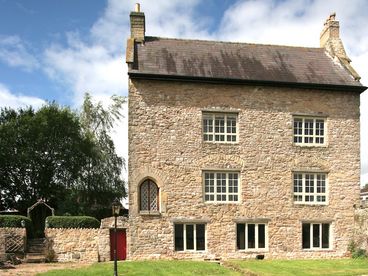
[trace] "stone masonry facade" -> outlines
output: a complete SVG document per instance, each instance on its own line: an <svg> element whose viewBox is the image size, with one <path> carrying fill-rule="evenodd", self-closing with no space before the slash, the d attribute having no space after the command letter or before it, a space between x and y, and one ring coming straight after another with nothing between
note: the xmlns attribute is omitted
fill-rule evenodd
<svg viewBox="0 0 368 276"><path fill-rule="evenodd" d="M350 92L289 88L279 88L244 85L229 85L150 80L129 80L129 175L130 239L128 245L128 259L171 258L177 259L230 258L252 258L261 253L267 258L326 258L346 256L349 243L353 239L354 219L354 204L359 204L359 179L360 171L359 148L359 94ZM204 203L202 174L203 170L234 170L240 172L240 199L238 203ZM327 205L298 205L293 202L293 171L313 172L320 170L328 174ZM204 142L202 138L202 111L237 113L239 126L238 143L228 144ZM296 113L312 116L325 116L327 128L327 142L325 146L313 147L298 146L293 144L293 117ZM236 250L236 222L241 220L268 221L268 249L264 252ZM174 222L206 223L206 250L201 252L178 252L174 250ZM330 223L331 249L311 250L302 249L302 221ZM139 185L147 178L152 179L159 186L160 214L142 214L139 210Z"/></svg>
<svg viewBox="0 0 368 276"><path fill-rule="evenodd" d="M327 18L320 36L320 48L296 47L154 37L146 35L145 15L137 4L135 11L130 14L131 36L128 40L126 55L129 79L129 207L128 259L200 259L285 258L329 258L349 256L349 244L354 240L354 207L359 204L360 158L360 142L359 109L360 93L367 89L359 81L360 77L351 65L339 35L339 24L334 13Z"/></svg>

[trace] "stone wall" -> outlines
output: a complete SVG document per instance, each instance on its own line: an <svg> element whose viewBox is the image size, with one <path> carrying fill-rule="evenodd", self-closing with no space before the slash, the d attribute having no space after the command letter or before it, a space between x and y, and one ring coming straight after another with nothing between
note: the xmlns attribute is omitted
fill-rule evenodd
<svg viewBox="0 0 368 276"><path fill-rule="evenodd" d="M99 262L110 261L110 229L114 229L114 217L110 217L102 220L100 229L72 229L50 228L46 228L45 235L48 241L48 254L54 261L63 262ZM128 234L128 219L122 216L117 218L117 229L126 229Z"/></svg>
<svg viewBox="0 0 368 276"><path fill-rule="evenodd" d="M355 212L355 225L354 240L358 247L364 249L368 252L368 206L362 206L361 208L357 208Z"/></svg>
<svg viewBox="0 0 368 276"><path fill-rule="evenodd" d="M99 229L71 229L49 228L45 228L45 236L48 242L48 253L49 257L55 261L62 262L99 262L98 245L99 233Z"/></svg>
<svg viewBox="0 0 368 276"><path fill-rule="evenodd" d="M130 226L128 258L133 259L162 258L252 258L259 252L244 252L236 250L236 220L241 218L250 219L267 219L269 248L265 254L267 258L329 258L346 256L348 245L352 238L354 226L354 205L359 203L360 160L359 145L359 94L342 91L324 91L308 89L263 87L246 85L233 85L137 80L130 80L129 86L129 202ZM202 171L208 169L232 169L240 172L241 186L240 203L207 203L203 201ZM202 110L238 112L239 128L239 142L234 144L215 144L202 141ZM328 205L296 205L293 201L293 170L300 171L325 171L328 175ZM326 115L328 145L321 147L302 147L293 145L293 114ZM174 252L173 221L188 221L206 221L206 252ZM332 245L329 250L303 250L301 244L301 221L330 222ZM160 188L160 215L139 214L139 186L145 178L152 178Z"/></svg>

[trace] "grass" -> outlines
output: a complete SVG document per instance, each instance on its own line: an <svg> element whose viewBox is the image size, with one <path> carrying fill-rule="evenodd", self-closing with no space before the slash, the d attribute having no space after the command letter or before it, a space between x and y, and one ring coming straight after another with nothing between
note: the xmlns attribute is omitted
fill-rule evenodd
<svg viewBox="0 0 368 276"><path fill-rule="evenodd" d="M300 276L319 275L359 275L368 274L368 259L340 259L338 260L247 260L245 261L237 260L225 262L223 267L215 263L195 261L146 261L118 262L118 269L119 275L139 276L152 275L197 275L251 275L274 276L282 275L283 276L296 275ZM56 270L36 275L38 276L96 276L113 275L113 262L101 263L94 264L88 267L71 270Z"/></svg>
<svg viewBox="0 0 368 276"><path fill-rule="evenodd" d="M195 261L135 261L131 262L127 261L128 262L118 262L118 275L140 276L151 275L153 276L168 275L242 275L234 272L232 270L214 263ZM55 270L44 273L37 274L37 276L102 276L106 275L109 276L113 275L113 262L101 263L94 264L88 267L74 270Z"/></svg>
<svg viewBox="0 0 368 276"><path fill-rule="evenodd" d="M244 274L251 272L256 275L269 276L283 276L296 275L300 276L321 275L357 275L368 274L368 259L341 259L337 260L264 260L260 261L255 260L247 261L229 261L226 265L233 267L238 271Z"/></svg>

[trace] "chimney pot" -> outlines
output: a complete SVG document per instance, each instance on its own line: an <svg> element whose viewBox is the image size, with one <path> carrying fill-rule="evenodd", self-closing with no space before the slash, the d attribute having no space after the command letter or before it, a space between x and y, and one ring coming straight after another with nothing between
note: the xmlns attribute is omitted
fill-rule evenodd
<svg viewBox="0 0 368 276"><path fill-rule="evenodd" d="M144 13L140 11L140 4L136 3L135 7L135 11L132 11L130 14L131 37L131 38L138 42L143 42L145 39L145 17Z"/></svg>
<svg viewBox="0 0 368 276"><path fill-rule="evenodd" d="M343 44L340 38L339 29L339 21L336 20L336 13L332 13L327 19L324 24L324 26L320 36L320 46L326 50L332 57L338 59L342 65L346 68L355 80L359 80L361 78L358 74L350 64L351 60L347 55L344 48Z"/></svg>
<svg viewBox="0 0 368 276"><path fill-rule="evenodd" d="M324 27L321 33L320 38L320 45L321 47L325 47L326 43L331 40L340 38L339 31L339 21L336 21L336 14L335 12L331 14L330 15L326 20L324 24Z"/></svg>

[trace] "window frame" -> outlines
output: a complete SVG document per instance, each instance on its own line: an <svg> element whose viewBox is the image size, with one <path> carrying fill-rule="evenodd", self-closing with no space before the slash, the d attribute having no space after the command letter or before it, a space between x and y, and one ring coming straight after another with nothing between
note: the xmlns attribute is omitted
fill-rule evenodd
<svg viewBox="0 0 368 276"><path fill-rule="evenodd" d="M327 117L325 116L317 116L293 115L292 120L292 138L293 144L296 146L309 147L326 147L327 145L327 135L328 131L327 126ZM313 133L312 135L308 134L309 135L305 134L305 121L308 120L313 120ZM295 120L297 119L302 120L302 134L295 134ZM324 125L323 130L323 135L318 135L316 134L317 130L317 120L322 120ZM307 138L312 138L314 142L310 143L306 143L305 140ZM301 137L302 141L303 142L297 142L295 141L295 137ZM317 143L316 140L322 138L323 138L323 143Z"/></svg>
<svg viewBox="0 0 368 276"><path fill-rule="evenodd" d="M175 252L206 252L207 248L207 223L197 222L193 223L189 222L182 223L180 222L176 222L173 224L174 234L174 242L173 247ZM182 232L183 240L183 250L176 250L176 233L175 226L177 225L182 225L183 227L183 234ZM197 242L197 225L203 225L204 227L204 250L198 250L197 247L198 247ZM187 227L189 226L193 226L193 249L187 249L188 245L187 244Z"/></svg>
<svg viewBox="0 0 368 276"><path fill-rule="evenodd" d="M310 222L306 221L301 223L302 230L301 233L301 246L302 250L307 251L325 251L332 250L332 223L330 222ZM303 226L309 224L309 247L304 247L303 236ZM323 225L328 225L328 247L323 247ZM314 246L314 228L313 230L314 225L318 225L319 232L318 243L319 241L319 246Z"/></svg>
<svg viewBox="0 0 368 276"><path fill-rule="evenodd" d="M140 214L159 214L160 212L160 189L156 182L153 180L149 178L147 178L142 181L139 186L139 206L138 204ZM157 200L157 210L151 210L150 198L150 194L147 195L149 196L148 203L149 209L147 210L143 210L142 207L142 187L147 181L154 184L156 188L157 192L156 198Z"/></svg>
<svg viewBox="0 0 368 276"><path fill-rule="evenodd" d="M241 202L241 176L240 171L236 170L227 171L219 170L203 170L202 173L202 184L203 198L203 202L211 204L237 204ZM220 192L219 194L217 191L217 174L225 174L226 176L226 187L226 192L224 193ZM230 193L229 190L230 186L229 185L229 174L237 174L237 193ZM212 192L213 193L209 192L206 193L206 174L214 174L213 183L214 183L213 187L214 191ZM217 200L217 195L224 195L226 196L226 200ZM210 195L209 196L213 195L214 199L215 200L206 200L206 195ZM229 200L229 196L237 196L237 200Z"/></svg>
<svg viewBox="0 0 368 276"><path fill-rule="evenodd" d="M256 252L267 252L269 249L269 243L268 238L269 240L268 231L268 222L238 222L235 224L236 238L236 250L238 251L251 252L251 251ZM239 248L238 245L238 226L239 224L244 225L244 249ZM250 248L248 247L249 243L248 234L248 225L255 225L254 232L255 237L254 238L254 242L255 246L254 248ZM264 240L265 246L263 247L259 247L259 233L258 228L259 230L259 225L264 225Z"/></svg>
<svg viewBox="0 0 368 276"><path fill-rule="evenodd" d="M225 144L235 144L239 143L239 128L238 113L229 111L230 112L208 111L202 111L202 118L201 122L202 126L202 141L206 143ZM215 131L215 124L216 116L222 116L224 119L224 131L223 133ZM227 132L228 124L227 126L228 121L227 117L229 116L230 118L230 116L235 117L235 133L229 132ZM204 121L207 118L211 118L213 131L211 132L205 132ZM215 137L218 135L224 136L224 141L216 141ZM227 137L228 135L235 136L235 141L227 141ZM205 135L212 135L213 139L214 140L205 140Z"/></svg>
<svg viewBox="0 0 368 276"><path fill-rule="evenodd" d="M292 176L292 199L294 204L299 205L329 205L329 198L328 187L329 189L328 172L318 172L298 171L293 171ZM302 192L295 192L295 180L296 182L295 175L302 175ZM306 182L307 178L306 175L313 175L313 192L306 192L306 186L307 188ZM319 187L319 182L324 181L324 192L318 192ZM317 201L317 197L325 197L325 201ZM306 201L305 198L313 196L313 201ZM295 197L299 197L297 196L301 196L302 200L300 201L295 200ZM317 176L322 176L325 178L319 180Z"/></svg>

